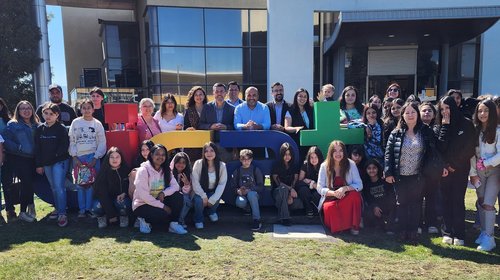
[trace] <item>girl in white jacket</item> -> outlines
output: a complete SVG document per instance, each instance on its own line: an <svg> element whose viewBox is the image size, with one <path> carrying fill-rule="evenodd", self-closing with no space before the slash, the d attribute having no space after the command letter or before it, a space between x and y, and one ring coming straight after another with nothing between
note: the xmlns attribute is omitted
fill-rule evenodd
<svg viewBox="0 0 500 280"><path fill-rule="evenodd" d="M480 245L476 249L489 252L496 247L494 236L495 214L495 205L500 187L500 126L498 126L498 119L496 106L491 99L485 99L477 105L474 115L474 123L476 127L479 143L476 149L475 156L472 157L471 162L470 179L472 184L477 187L476 191L478 199L478 208L481 226L481 233L475 242Z"/></svg>

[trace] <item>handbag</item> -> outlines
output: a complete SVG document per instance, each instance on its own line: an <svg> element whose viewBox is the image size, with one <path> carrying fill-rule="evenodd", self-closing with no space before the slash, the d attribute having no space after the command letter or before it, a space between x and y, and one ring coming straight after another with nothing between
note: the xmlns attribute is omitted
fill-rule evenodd
<svg viewBox="0 0 500 280"><path fill-rule="evenodd" d="M95 182L96 172L95 168L91 167L90 167L86 164L82 164L78 166L76 166L73 170L73 177L75 184L76 184L85 188L88 188Z"/></svg>

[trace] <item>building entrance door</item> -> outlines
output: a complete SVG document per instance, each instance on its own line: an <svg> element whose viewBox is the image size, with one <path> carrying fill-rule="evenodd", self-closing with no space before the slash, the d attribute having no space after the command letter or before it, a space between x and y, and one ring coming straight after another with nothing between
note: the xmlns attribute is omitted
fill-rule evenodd
<svg viewBox="0 0 500 280"><path fill-rule="evenodd" d="M375 94L379 95L383 100L387 87L392 83L398 83L401 87L401 91L400 96L404 101L410 95L414 93L415 83L415 75L379 75L375 76L368 76L368 82L367 91L368 95L367 98Z"/></svg>

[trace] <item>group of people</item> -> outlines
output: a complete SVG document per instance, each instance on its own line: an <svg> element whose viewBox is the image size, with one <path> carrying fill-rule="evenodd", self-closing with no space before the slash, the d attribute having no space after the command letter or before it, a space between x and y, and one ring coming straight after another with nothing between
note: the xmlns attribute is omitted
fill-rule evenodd
<svg viewBox="0 0 500 280"><path fill-rule="evenodd" d="M217 207L227 184L236 194L236 205L252 215L252 231L262 227L258 201L264 188L263 172L252 163L255 151L243 148L239 153L240 167L230 174L221 158L218 145L208 142L200 151L175 150L170 159L166 147L148 140L158 133L175 130L275 130L287 133L299 144L300 131L314 128L313 100L305 88L297 89L291 105L284 100L284 85L278 82L271 86L272 100L266 104L260 103L258 88L248 87L245 91L245 101L239 98L240 86L235 81L225 85L217 82L212 88L215 101L207 102L207 95L202 87L196 86L189 91L184 114L179 113L175 95L166 94L157 113L152 99L145 98L140 101L137 127L141 144L137 161L128 166L121 151L116 146L106 150L103 92L96 87L90 94L91 99L80 101L79 118L72 107L62 102L62 90L58 85L49 86L50 100L36 109L27 101L19 101L11 117L5 103L0 98L0 144L5 151L0 158L7 217L9 222L18 218L27 222L36 221L33 193L34 172L46 176L53 192L55 210L49 215L62 227L68 225L65 182L70 171L78 191L79 218L94 216L100 228L113 223L127 228L131 217L142 232L150 232L152 227L168 226L170 232L186 234L188 216L192 208L195 229L204 229L205 214L212 223L218 220ZM325 157L318 147L300 147L299 154L294 154L290 143L283 143L271 172L272 193L282 225L291 225L290 210L300 203L307 216L312 217L319 211L326 227L332 232L348 230L356 236L361 227L380 226L390 233L397 231L402 241L418 243L418 229L439 234L438 216L442 216L443 244L464 245L465 233L465 211L464 198L468 180L476 187L481 234L476 241L480 250L490 251L496 246L493 235L495 220L495 206L500 186L499 98L486 96L480 99L472 112L466 111L460 90L451 90L435 106L429 102L421 102L413 95L403 102L400 85L394 83L389 86L383 99L375 94L363 105L357 88L348 85L340 95L340 122L365 129L365 141L363 145L348 147L340 141L332 141ZM317 102L333 101L335 88L329 84L322 87ZM15 178L20 182L19 197L20 209L19 216L15 213L13 192L9 190ZM296 156L304 163L300 166L294 166Z"/></svg>

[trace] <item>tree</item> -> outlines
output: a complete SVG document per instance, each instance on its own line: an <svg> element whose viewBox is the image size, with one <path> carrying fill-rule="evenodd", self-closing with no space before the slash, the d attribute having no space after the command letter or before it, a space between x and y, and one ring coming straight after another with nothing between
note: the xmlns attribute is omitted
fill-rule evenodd
<svg viewBox="0 0 500 280"><path fill-rule="evenodd" d="M36 25L34 21L33 8L31 0L8 0L6 1L0 1L0 96L5 99L8 105L12 109L21 100L27 100L31 102L35 105L35 97L32 79L32 74L36 68L42 61L38 56L38 43L41 37L40 29Z"/></svg>

